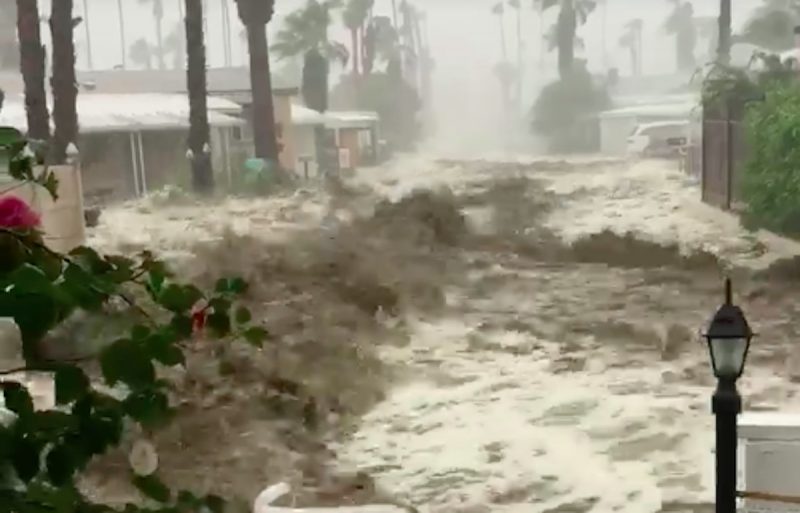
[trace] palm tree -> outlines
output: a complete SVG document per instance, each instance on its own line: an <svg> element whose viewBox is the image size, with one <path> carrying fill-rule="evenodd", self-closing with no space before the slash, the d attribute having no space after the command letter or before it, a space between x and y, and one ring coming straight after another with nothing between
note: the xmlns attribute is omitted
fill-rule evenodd
<svg viewBox="0 0 800 513"><path fill-rule="evenodd" d="M732 33L731 20L731 0L720 0L719 28L718 43L718 61L723 64L728 64L730 60L731 34Z"/></svg>
<svg viewBox="0 0 800 513"><path fill-rule="evenodd" d="M15 34L16 30L15 23L15 4L6 0L0 4L0 69L13 69L18 67L19 63L19 53L17 48Z"/></svg>
<svg viewBox="0 0 800 513"><path fill-rule="evenodd" d="M93 60L92 53L90 32L89 13L88 0L83 0L83 22L85 30L86 45L87 47L87 61L88 69L93 70Z"/></svg>
<svg viewBox="0 0 800 513"><path fill-rule="evenodd" d="M40 16L36 0L17 0L17 28L20 45L20 61L25 90L25 101L27 118L28 136L33 139L45 141L50 138L49 116L45 83L45 70L46 52L41 42L40 25Z"/></svg>
<svg viewBox="0 0 800 513"><path fill-rule="evenodd" d="M153 15L155 23L156 39L156 54L159 69L165 69L163 37L163 21L164 13L163 0L139 0L140 4L152 3Z"/></svg>
<svg viewBox="0 0 800 513"><path fill-rule="evenodd" d="M164 41L164 47L165 53L172 56L172 68L178 70L185 69L185 57L186 59L185 38L184 31L182 22L178 22L166 37Z"/></svg>
<svg viewBox="0 0 800 513"><path fill-rule="evenodd" d="M364 28L374 4L374 0L349 0L343 12L342 16L344 25L350 31L351 39L351 54L353 57L353 74L356 76L360 75L360 57L364 54L362 49Z"/></svg>
<svg viewBox="0 0 800 513"><path fill-rule="evenodd" d="M53 163L59 164L65 162L67 157L67 147L71 144L76 144L78 135L77 98L78 90L75 69L74 27L80 23L80 19L74 19L72 15L73 9L73 0L62 0L52 2L50 25L52 44L52 70L51 85L53 97L53 110L54 132L52 141L50 158Z"/></svg>
<svg viewBox="0 0 800 513"><path fill-rule="evenodd" d="M502 59L505 62L507 59L507 48L505 32L504 13L505 10L503 2L499 2L492 7L492 13L498 17L500 30L499 32L501 41Z"/></svg>
<svg viewBox="0 0 800 513"><path fill-rule="evenodd" d="M185 23L187 58L187 86L189 98L190 114L190 124L187 156L191 162L193 189L197 192L207 194L212 192L214 188L214 178L211 164L210 145L210 132L207 108L206 58L203 25L203 0L185 0Z"/></svg>
<svg viewBox="0 0 800 513"><path fill-rule="evenodd" d="M671 0L674 5L674 9L667 19L664 24L664 31L675 36L677 67L679 71L690 71L694 69L696 61L694 52L696 43L696 28L694 22L694 12L692 4L688 1L681 2L681 0Z"/></svg>
<svg viewBox="0 0 800 513"><path fill-rule="evenodd" d="M793 28L800 22L800 0L764 0L764 2L746 22L743 32L738 39L763 48L778 52L794 48Z"/></svg>
<svg viewBox="0 0 800 513"><path fill-rule="evenodd" d="M126 60L127 50L125 34L125 27L123 10L122 5L122 0L117 0L118 17L119 25L120 44L121 54L121 64L123 69L127 68L126 67Z"/></svg>
<svg viewBox="0 0 800 513"><path fill-rule="evenodd" d="M155 53L145 38L138 38L131 46L129 51L131 60L133 64L144 69L149 70L153 70L152 62L152 58Z"/></svg>
<svg viewBox="0 0 800 513"><path fill-rule="evenodd" d="M562 79L570 75L574 69L575 49L577 38L577 28L585 23L589 15L596 7L596 0L542 0L542 9L546 10L556 6L560 7L556 24L553 28L553 42L558 51L558 64L559 74Z"/></svg>
<svg viewBox="0 0 800 513"><path fill-rule="evenodd" d="M256 158L278 162L279 151L277 146L275 120L271 81L271 76L267 38L266 25L271 21L274 11L274 0L237 0L238 14L247 31L250 62L250 75L252 95L252 117Z"/></svg>
<svg viewBox="0 0 800 513"><path fill-rule="evenodd" d="M276 43L271 47L277 56L282 59L301 56L314 49L329 61L336 60L346 63L349 58L349 52L343 44L331 40L328 36L328 30L332 21L331 12L339 6L339 0L307 0L306 6L289 14L285 17L283 26L276 36Z"/></svg>
<svg viewBox="0 0 800 513"><path fill-rule="evenodd" d="M516 35L517 51L516 49L517 61L516 65L518 77L516 83L517 87L516 92L517 108L521 107L522 98L523 76L523 53L522 30L522 8L519 0L509 0L509 5L516 10Z"/></svg>
<svg viewBox="0 0 800 513"><path fill-rule="evenodd" d="M642 19L634 19L627 23L625 27L625 31L619 41L620 46L626 48L630 51L631 59L631 70L633 75L638 77L641 73L641 65L642 35L643 23Z"/></svg>

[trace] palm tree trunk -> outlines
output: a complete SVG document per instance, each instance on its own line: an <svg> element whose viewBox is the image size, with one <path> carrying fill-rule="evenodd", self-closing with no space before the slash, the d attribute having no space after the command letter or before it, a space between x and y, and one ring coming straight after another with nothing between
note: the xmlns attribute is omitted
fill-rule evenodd
<svg viewBox="0 0 800 513"><path fill-rule="evenodd" d="M118 15L119 21L120 47L121 45L121 64L123 69L125 70L127 62L127 47L125 35L125 28L123 11L122 6L122 0L117 0Z"/></svg>
<svg viewBox="0 0 800 513"><path fill-rule="evenodd" d="M75 62L73 12L73 0L61 0L52 2L50 25L52 41L52 70L51 85L53 97L53 116L55 128L51 148L51 162L57 164L65 163L67 155L67 148L70 143L77 144L78 128L78 121L76 104L78 91L75 69Z"/></svg>
<svg viewBox="0 0 800 513"><path fill-rule="evenodd" d="M359 51L358 28L354 28L350 29L351 35L351 42L353 61L353 75L358 78L359 74Z"/></svg>
<svg viewBox="0 0 800 513"><path fill-rule="evenodd" d="M50 137L49 116L45 84L45 50L41 42L40 25L40 17L38 9L37 0L17 0L17 24L20 47L20 60L25 92L25 101L28 131L27 136L32 139L47 141Z"/></svg>
<svg viewBox="0 0 800 513"><path fill-rule="evenodd" d="M252 96L252 116L256 157L278 163L279 152L276 139L275 118L271 84L271 75L267 42L266 25L258 20L253 20L255 22L247 24L248 45L250 60L250 72Z"/></svg>
<svg viewBox="0 0 800 513"><path fill-rule="evenodd" d="M156 40L158 56L157 57L158 67L161 71L166 68L164 57L163 32L163 12L155 15L155 20Z"/></svg>
<svg viewBox="0 0 800 513"><path fill-rule="evenodd" d="M214 188L214 178L211 164L210 145L210 132L207 109L206 56L205 51L203 25L204 21L203 12L203 0L185 0L185 21L187 56L187 85L190 110L189 118L190 123L188 144L190 153L193 189L197 192L206 194L212 192Z"/></svg>
<svg viewBox="0 0 800 513"><path fill-rule="evenodd" d="M522 18L521 14L522 10L520 6L517 10L517 15L516 20L517 24L516 28L517 32L516 36L517 40L517 55L516 94L517 108L520 109L522 105L523 77L523 54L522 31Z"/></svg>
<svg viewBox="0 0 800 513"><path fill-rule="evenodd" d="M718 52L718 59L721 64L728 64L730 60L731 28L731 0L720 0Z"/></svg>
<svg viewBox="0 0 800 513"><path fill-rule="evenodd" d="M86 42L87 48L87 59L88 69L91 70L93 69L93 64L92 49L90 31L89 11L88 4L88 0L83 0L84 13L83 16L83 23L85 31Z"/></svg>
<svg viewBox="0 0 800 513"><path fill-rule="evenodd" d="M502 12L498 17L500 28L501 46L502 52L503 62L507 62L507 49L505 29L504 18Z"/></svg>
<svg viewBox="0 0 800 513"><path fill-rule="evenodd" d="M570 75L573 69L574 61L574 50L576 31L576 18L574 9L570 3L563 4L559 13L558 25L557 29L558 47L558 63L559 75L563 79Z"/></svg>
<svg viewBox="0 0 800 513"><path fill-rule="evenodd" d="M224 66L228 67L232 65L231 36L229 11L228 6L228 0L220 0L222 28L223 48Z"/></svg>

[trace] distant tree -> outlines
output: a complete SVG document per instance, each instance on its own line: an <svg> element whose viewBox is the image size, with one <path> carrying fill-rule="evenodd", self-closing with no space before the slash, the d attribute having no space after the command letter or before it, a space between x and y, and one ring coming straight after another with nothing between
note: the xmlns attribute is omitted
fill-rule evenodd
<svg viewBox="0 0 800 513"><path fill-rule="evenodd" d="M145 38L139 38L130 46L129 55L132 63L138 67L148 70L153 70L152 59L154 53L155 53Z"/></svg>
<svg viewBox="0 0 800 513"><path fill-rule="evenodd" d="M202 194L208 194L214 191L214 177L211 163L210 144L210 131L207 108L206 54L204 40L203 7L202 0L185 0L185 23L187 58L187 83L190 111L190 124L188 146L188 153L191 163L192 185L194 190Z"/></svg>
<svg viewBox="0 0 800 513"><path fill-rule="evenodd" d="M329 28L332 22L332 11L340 7L338 0L321 1L317 0L308 0L305 6L287 15L284 20L284 24L276 36L276 41L271 48L280 59L303 56L311 50L316 50L329 61L339 61L346 64L350 56L346 46L329 38Z"/></svg>
<svg viewBox="0 0 800 513"><path fill-rule="evenodd" d="M551 31L551 47L558 50L558 64L559 74L562 78L571 74L575 66L575 51L576 43L580 44L577 34L578 27L586 23L588 17L596 6L596 0L541 0L543 11L555 7L559 7L559 11L557 21Z"/></svg>
<svg viewBox="0 0 800 513"><path fill-rule="evenodd" d="M772 51L783 51L794 47L793 28L800 23L800 0L764 0L762 5L758 7L746 23L744 29L737 39Z"/></svg>
<svg viewBox="0 0 800 513"><path fill-rule="evenodd" d="M274 13L274 0L237 0L237 5L239 17L247 32L250 68L250 74L252 97L252 117L256 157L278 163L279 151L277 141L271 79L271 74L266 27L271 20Z"/></svg>
<svg viewBox="0 0 800 513"><path fill-rule="evenodd" d="M158 69L165 69L165 54L163 34L163 25L164 11L163 0L138 0L142 4L152 3L152 12L155 24L156 40L156 51L154 52L156 56L158 65Z"/></svg>
<svg viewBox="0 0 800 513"><path fill-rule="evenodd" d="M78 130L77 101L78 90L75 67L74 29L80 22L80 18L73 18L73 0L62 0L52 2L50 26L53 50L52 55L52 70L51 85L53 97L53 110L54 132L51 144L51 161L56 164L65 163L67 155L67 149L70 144L77 144Z"/></svg>
<svg viewBox="0 0 800 513"><path fill-rule="evenodd" d="M501 46L501 50L502 60L505 61L507 60L507 45L505 31L505 25L504 16L505 10L503 2L498 2L492 7L491 11L493 15L497 16L499 25L499 33Z"/></svg>
<svg viewBox="0 0 800 513"><path fill-rule="evenodd" d="M696 63L695 53L696 39L696 28L694 22L694 12L692 4L688 1L681 2L681 0L670 0L674 5L674 9L665 21L664 26L664 30L669 34L673 35L675 39L677 66L678 71L687 71L694 70Z"/></svg>
<svg viewBox="0 0 800 513"><path fill-rule="evenodd" d="M634 76L639 76L641 73L641 59L643 20L639 18L629 21L625 26L625 31L620 38L619 45L629 50L631 58L631 71Z"/></svg>
<svg viewBox="0 0 800 513"><path fill-rule="evenodd" d="M349 0L342 14L343 23L350 32L351 40L351 46L350 53L352 57L353 74L358 76L361 72L361 61L364 52L362 48L366 25L370 17L371 12L374 6L374 0Z"/></svg>
<svg viewBox="0 0 800 513"><path fill-rule="evenodd" d="M37 0L17 0L17 29L19 40L21 70L25 89L25 100L28 130L27 135L33 139L47 141L50 137L50 116L48 111L45 78L46 52L41 42L40 23L40 17Z"/></svg>
<svg viewBox="0 0 800 513"><path fill-rule="evenodd" d="M19 65L19 53L17 48L16 29L15 23L16 17L16 11L14 2L6 0L0 3L0 69L16 69Z"/></svg>
<svg viewBox="0 0 800 513"><path fill-rule="evenodd" d="M186 55L186 40L184 32L183 22L178 22L166 37L164 41L164 50L167 55L171 55L172 59L171 65L172 69L181 70L185 69Z"/></svg>

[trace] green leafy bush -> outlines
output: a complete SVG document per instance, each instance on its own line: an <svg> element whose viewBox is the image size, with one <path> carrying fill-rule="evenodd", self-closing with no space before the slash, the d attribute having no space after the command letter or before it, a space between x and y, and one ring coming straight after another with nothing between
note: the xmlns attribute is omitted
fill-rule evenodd
<svg viewBox="0 0 800 513"><path fill-rule="evenodd" d="M768 89L764 102L750 104L746 118L748 143L751 148L751 155L745 167L741 182L742 197L747 205L743 217L744 224L751 227L762 227L786 234L800 235L800 89L795 84L776 84Z"/></svg>
<svg viewBox="0 0 800 513"><path fill-rule="evenodd" d="M611 105L610 98L605 86L595 83L585 67L577 69L572 73L544 87L532 109L532 127L534 132L547 138L551 151L560 152L589 151L593 150L597 140L597 122L594 116Z"/></svg>
<svg viewBox="0 0 800 513"><path fill-rule="evenodd" d="M119 445L127 428L134 423L147 430L163 426L174 414L168 393L169 383L160 377L159 368L185 365L184 350L201 329L204 335L198 344L207 339L237 338L259 347L268 336L265 330L251 322L252 314L240 303L248 288L245 281L236 277L219 279L213 291L203 291L191 284L181 283L165 264L146 251L134 257L101 255L85 246L63 255L46 248L38 231L14 226L1 226L0 238L3 248L4 264L0 272L0 317L13 318L21 331L25 367L0 371L0 384L6 408L15 415L11 423L0 423L0 510L18 513L96 513L114 511L108 506L92 503L81 492L76 482L91 460ZM99 371L91 372L82 362L49 360L41 350L44 339L80 311L101 312L115 306L123 309L135 322L125 335L102 345L100 352L90 358L99 362ZM226 507L222 498L172 490L154 474L132 476L132 482L145 498L150 507L128 504L125 513L221 511ZM7 377L23 370L50 373L54 378L56 408L36 409L31 395L24 385ZM34 177L31 158L15 143L10 173L19 180L34 180L54 190L55 185L48 174ZM112 386L124 391L123 396L107 392Z"/></svg>

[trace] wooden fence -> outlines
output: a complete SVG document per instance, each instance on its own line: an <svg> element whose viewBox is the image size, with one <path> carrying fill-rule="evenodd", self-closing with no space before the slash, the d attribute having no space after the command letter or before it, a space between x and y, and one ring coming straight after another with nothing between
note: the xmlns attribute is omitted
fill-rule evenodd
<svg viewBox="0 0 800 513"><path fill-rule="evenodd" d="M744 111L743 105L739 106L726 106L722 108L704 108L702 124L701 167L702 201L726 210L734 209L740 203L739 184L744 165L749 155L745 137L745 127L742 120Z"/></svg>

